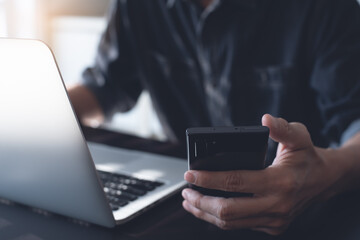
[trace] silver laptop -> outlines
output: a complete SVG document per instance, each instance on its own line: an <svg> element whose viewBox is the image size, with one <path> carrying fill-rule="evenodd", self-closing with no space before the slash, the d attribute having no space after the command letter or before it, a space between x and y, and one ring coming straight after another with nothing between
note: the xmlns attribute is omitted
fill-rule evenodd
<svg viewBox="0 0 360 240"><path fill-rule="evenodd" d="M187 164L185 160L147 153L116 148L93 143L86 143L70 103L55 61L51 51L44 43L34 40L0 39L0 197L6 199L45 210L108 227L126 222L180 190L186 185L182 177L187 168Z"/></svg>

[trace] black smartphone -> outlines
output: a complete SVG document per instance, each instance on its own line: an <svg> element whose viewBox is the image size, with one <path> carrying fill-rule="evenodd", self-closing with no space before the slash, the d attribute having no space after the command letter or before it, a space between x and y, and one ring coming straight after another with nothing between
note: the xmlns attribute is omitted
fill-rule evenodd
<svg viewBox="0 0 360 240"><path fill-rule="evenodd" d="M223 171L238 170L257 170L265 168L265 157L267 150L269 134L269 129L264 126L240 126L238 127L212 127L190 128L186 130L188 162L189 170ZM203 188L190 184L191 187L206 195L225 197L251 196L251 193L237 193Z"/></svg>

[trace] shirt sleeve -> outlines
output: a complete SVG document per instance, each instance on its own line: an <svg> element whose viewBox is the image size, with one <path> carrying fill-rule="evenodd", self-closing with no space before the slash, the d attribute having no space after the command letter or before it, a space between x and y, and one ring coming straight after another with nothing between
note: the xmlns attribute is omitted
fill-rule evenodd
<svg viewBox="0 0 360 240"><path fill-rule="evenodd" d="M129 23L129 17L126 11L125 1L113 1L109 11L108 20L108 24L99 44L94 66L88 68L83 72L82 79L82 84L88 88L96 97L100 104L106 116L109 117L116 112L123 112L132 108L135 104L142 90L136 57L134 46L131 36L131 31Z"/></svg>
<svg viewBox="0 0 360 240"><path fill-rule="evenodd" d="M353 121L349 126L343 133L341 137L340 145L342 145L350 139L355 135L360 132L360 119L356 119L358 120Z"/></svg>
<svg viewBox="0 0 360 240"><path fill-rule="evenodd" d="M317 97L317 105L322 115L324 124L323 133L330 141L340 143L343 134L352 122L360 118L360 8L357 0L325 0L323 6L317 6L318 10L316 15L310 25L313 37L312 42L312 68L310 82L312 88L315 92Z"/></svg>

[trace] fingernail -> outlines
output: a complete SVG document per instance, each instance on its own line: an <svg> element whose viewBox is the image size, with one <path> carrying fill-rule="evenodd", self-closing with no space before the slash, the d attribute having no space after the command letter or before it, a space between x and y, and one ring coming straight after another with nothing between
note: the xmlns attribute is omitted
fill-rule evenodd
<svg viewBox="0 0 360 240"><path fill-rule="evenodd" d="M195 183L196 178L194 174L188 171L185 173L185 180L190 183Z"/></svg>
<svg viewBox="0 0 360 240"><path fill-rule="evenodd" d="M182 192L182 194L183 198L187 199L188 197L188 192L185 188Z"/></svg>
<svg viewBox="0 0 360 240"><path fill-rule="evenodd" d="M279 127L279 123L276 118L269 114L271 121L273 125L273 127L278 128Z"/></svg>

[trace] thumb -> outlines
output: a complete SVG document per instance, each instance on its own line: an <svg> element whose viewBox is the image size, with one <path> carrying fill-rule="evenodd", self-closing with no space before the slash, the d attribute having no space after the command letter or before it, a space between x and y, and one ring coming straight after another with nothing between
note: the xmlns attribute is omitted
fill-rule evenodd
<svg viewBox="0 0 360 240"><path fill-rule="evenodd" d="M295 122L293 123L288 123L285 119L272 117L270 114L265 114L262 118L262 125L268 127L270 131L270 138L277 142L282 144L289 149L294 150L305 148L312 146L312 142L309 133L307 129L303 124Z"/></svg>

